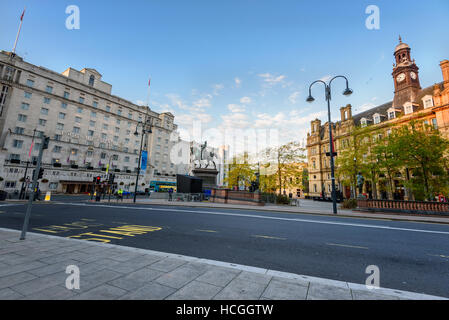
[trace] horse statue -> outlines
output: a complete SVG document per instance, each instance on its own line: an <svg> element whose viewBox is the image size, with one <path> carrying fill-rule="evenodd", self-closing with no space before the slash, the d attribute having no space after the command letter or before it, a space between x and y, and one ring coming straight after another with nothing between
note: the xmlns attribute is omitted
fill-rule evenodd
<svg viewBox="0 0 449 320"><path fill-rule="evenodd" d="M207 169L211 163L213 164L215 171L216 169L215 156L216 156L214 152L207 148L207 140L205 143L201 145L201 149L193 146L193 143L191 143L191 160L195 168L203 168L203 164L205 169Z"/></svg>

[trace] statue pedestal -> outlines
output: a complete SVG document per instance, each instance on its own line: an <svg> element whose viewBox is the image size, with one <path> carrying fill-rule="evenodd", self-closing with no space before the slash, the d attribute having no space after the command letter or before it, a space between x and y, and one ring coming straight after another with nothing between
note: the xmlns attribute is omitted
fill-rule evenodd
<svg viewBox="0 0 449 320"><path fill-rule="evenodd" d="M193 175L198 178L202 179L203 183L202 182L203 189L213 189L217 188L217 179L218 171L215 169L199 168L195 168L197 169L192 170Z"/></svg>

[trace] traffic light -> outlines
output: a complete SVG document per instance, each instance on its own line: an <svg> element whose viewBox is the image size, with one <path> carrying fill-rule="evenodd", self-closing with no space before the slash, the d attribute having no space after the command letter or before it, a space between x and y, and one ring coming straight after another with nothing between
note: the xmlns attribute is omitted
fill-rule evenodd
<svg viewBox="0 0 449 320"><path fill-rule="evenodd" d="M38 177L37 179L41 179L43 177L44 169L40 168L39 172ZM33 178L35 174L35 168L33 171Z"/></svg>
<svg viewBox="0 0 449 320"><path fill-rule="evenodd" d="M42 148L43 150L48 149L49 145L50 138L48 137L44 137L43 142L43 146Z"/></svg>
<svg viewBox="0 0 449 320"><path fill-rule="evenodd" d="M96 178L96 182L98 185L101 181L101 176L97 176Z"/></svg>

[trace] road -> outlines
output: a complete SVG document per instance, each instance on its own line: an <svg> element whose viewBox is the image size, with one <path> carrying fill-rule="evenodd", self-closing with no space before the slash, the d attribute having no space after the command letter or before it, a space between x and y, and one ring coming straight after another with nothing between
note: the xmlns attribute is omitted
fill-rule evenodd
<svg viewBox="0 0 449 320"><path fill-rule="evenodd" d="M97 241L235 263L312 276L364 284L368 276L365 272L367 265L377 265L380 269L380 286L389 288L449 297L449 225L311 215L268 212L261 211L121 204L101 204L76 202L69 198L64 202L51 204L37 203L33 207L29 231L65 237ZM21 230L26 205L22 204L1 204L0 209L0 227Z"/></svg>

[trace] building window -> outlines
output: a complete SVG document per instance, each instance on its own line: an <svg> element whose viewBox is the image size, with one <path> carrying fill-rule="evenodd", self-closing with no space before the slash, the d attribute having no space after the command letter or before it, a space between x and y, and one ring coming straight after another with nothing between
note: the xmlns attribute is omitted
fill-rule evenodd
<svg viewBox="0 0 449 320"><path fill-rule="evenodd" d="M20 127L15 127L14 133L19 134L24 134L24 128Z"/></svg>
<svg viewBox="0 0 449 320"><path fill-rule="evenodd" d="M30 99L32 97L32 93L28 92L25 92L24 95L25 98Z"/></svg>
<svg viewBox="0 0 449 320"><path fill-rule="evenodd" d="M394 111L390 111L388 114L388 118L390 119L394 119L395 117L395 112Z"/></svg>
<svg viewBox="0 0 449 320"><path fill-rule="evenodd" d="M79 103L83 104L85 99L83 98L85 97L79 97Z"/></svg>
<svg viewBox="0 0 449 320"><path fill-rule="evenodd" d="M49 183L49 189L54 190L56 190L58 186L58 183L56 182L53 182Z"/></svg>
<svg viewBox="0 0 449 320"><path fill-rule="evenodd" d="M60 123L57 123L56 128L58 130L63 130L64 128L64 124Z"/></svg>
<svg viewBox="0 0 449 320"><path fill-rule="evenodd" d="M91 117L95 118L97 114L96 112L92 111L91 113Z"/></svg>
<svg viewBox="0 0 449 320"><path fill-rule="evenodd" d="M103 140L106 140L107 138L107 134L103 133L102 132L101 136Z"/></svg>
<svg viewBox="0 0 449 320"><path fill-rule="evenodd" d="M409 104L407 105L405 105L404 108L404 112L405 114L409 114L413 113L413 105Z"/></svg>
<svg viewBox="0 0 449 320"><path fill-rule="evenodd" d="M23 144L23 140L13 140L13 147L16 148L22 148Z"/></svg>
<svg viewBox="0 0 449 320"><path fill-rule="evenodd" d="M47 97L44 97L43 101L45 105L46 104L50 104L51 99Z"/></svg>
<svg viewBox="0 0 449 320"><path fill-rule="evenodd" d="M26 122L27 120L27 116L22 114L19 114L18 117L18 121L22 122Z"/></svg>
<svg viewBox="0 0 449 320"><path fill-rule="evenodd" d="M83 111L84 110L80 107L77 108L77 113L80 113L80 115Z"/></svg>
<svg viewBox="0 0 449 320"><path fill-rule="evenodd" d="M45 108L41 108L41 114L44 115L48 115L48 113L49 109Z"/></svg>
<svg viewBox="0 0 449 320"><path fill-rule="evenodd" d="M88 130L88 136L91 137L94 135L94 131L92 130Z"/></svg>
<svg viewBox="0 0 449 320"><path fill-rule="evenodd" d="M75 134L79 134L80 132L80 128L78 127L73 127L73 131L71 131Z"/></svg>
<svg viewBox="0 0 449 320"><path fill-rule="evenodd" d="M97 108L98 106L98 102L94 101L93 102L93 107Z"/></svg>
<svg viewBox="0 0 449 320"><path fill-rule="evenodd" d="M89 84L90 86L94 86L95 78L92 74L89 79Z"/></svg>
<svg viewBox="0 0 449 320"><path fill-rule="evenodd" d="M373 117L374 124L378 124L382 121L380 121L381 119L379 114L375 114Z"/></svg>
<svg viewBox="0 0 449 320"><path fill-rule="evenodd" d="M65 99L69 99L70 93L66 91L65 90L63 96Z"/></svg>
<svg viewBox="0 0 449 320"><path fill-rule="evenodd" d="M29 79L28 79L26 84L28 85L26 86L33 87L35 82L33 80Z"/></svg>
<svg viewBox="0 0 449 320"><path fill-rule="evenodd" d="M53 87L49 86L46 86L46 92L48 93L52 93Z"/></svg>
<svg viewBox="0 0 449 320"><path fill-rule="evenodd" d="M96 122L91 120L90 119L89 124L91 127L95 127Z"/></svg>
<svg viewBox="0 0 449 320"><path fill-rule="evenodd" d="M62 102L61 105L61 106L63 109L67 109L67 103Z"/></svg>
<svg viewBox="0 0 449 320"><path fill-rule="evenodd" d="M62 149L62 147L60 146L54 146L53 151L55 153L60 153Z"/></svg>
<svg viewBox="0 0 449 320"><path fill-rule="evenodd" d="M75 122L77 123L81 123L82 119L81 117L75 117Z"/></svg>
<svg viewBox="0 0 449 320"><path fill-rule="evenodd" d="M59 114L59 119L65 119L66 114L61 112Z"/></svg>
<svg viewBox="0 0 449 320"><path fill-rule="evenodd" d="M362 128L367 126L367 120L364 118L362 118L360 122L361 124L361 126Z"/></svg>
<svg viewBox="0 0 449 320"><path fill-rule="evenodd" d="M16 182L14 181L6 181L5 184L5 188L15 188L16 186Z"/></svg>
<svg viewBox="0 0 449 320"><path fill-rule="evenodd" d="M26 103L22 103L21 108L23 110L29 110L30 105Z"/></svg>
<svg viewBox="0 0 449 320"><path fill-rule="evenodd" d="M438 119L434 118L432 120L432 124L434 128L434 129L438 129L437 120Z"/></svg>
<svg viewBox="0 0 449 320"><path fill-rule="evenodd" d="M106 111L109 112L111 111L111 107L110 106L106 106Z"/></svg>

